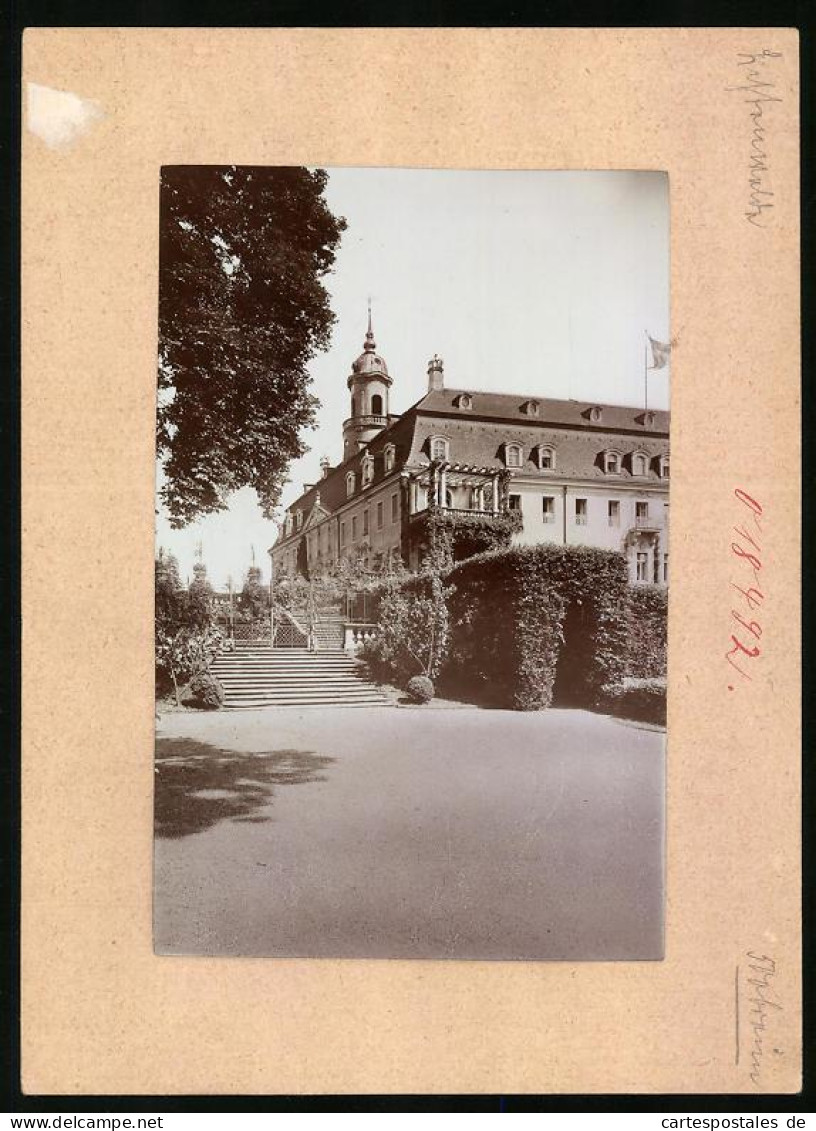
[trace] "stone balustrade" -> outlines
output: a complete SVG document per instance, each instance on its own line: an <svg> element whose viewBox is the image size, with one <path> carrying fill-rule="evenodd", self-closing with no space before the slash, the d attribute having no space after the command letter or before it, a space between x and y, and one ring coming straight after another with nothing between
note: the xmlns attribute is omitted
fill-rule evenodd
<svg viewBox="0 0 816 1131"><path fill-rule="evenodd" d="M367 643L375 638L377 631L377 625L372 623L346 623L344 631L344 651L352 653L356 653Z"/></svg>

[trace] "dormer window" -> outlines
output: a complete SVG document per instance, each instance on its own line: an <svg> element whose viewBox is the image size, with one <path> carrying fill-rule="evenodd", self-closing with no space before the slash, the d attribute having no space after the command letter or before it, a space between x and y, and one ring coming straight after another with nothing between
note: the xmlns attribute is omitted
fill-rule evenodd
<svg viewBox="0 0 816 1131"><path fill-rule="evenodd" d="M351 497L355 493L356 480L355 473L350 471L346 476L346 489L347 497Z"/></svg>
<svg viewBox="0 0 816 1131"><path fill-rule="evenodd" d="M287 512L285 518L284 529L286 537L291 533L293 524L293 520L291 512Z"/></svg>
<svg viewBox="0 0 816 1131"><path fill-rule="evenodd" d="M366 455L363 460L361 466L361 484L363 488L369 486L373 480L374 470L374 461L372 455Z"/></svg>
<svg viewBox="0 0 816 1131"><path fill-rule="evenodd" d="M606 474L615 475L620 474L621 468L621 453L614 450L609 450L604 453L604 469Z"/></svg>
<svg viewBox="0 0 816 1131"><path fill-rule="evenodd" d="M448 460L448 453L449 449L448 440L443 437L432 437L430 441L430 450L431 460L437 462L444 462Z"/></svg>
<svg viewBox="0 0 816 1131"><path fill-rule="evenodd" d="M295 517L296 529L299 530L301 529L303 521L303 512L299 510L295 512Z"/></svg>
<svg viewBox="0 0 816 1131"><path fill-rule="evenodd" d="M384 449L384 464L385 472L388 473L392 471L395 463L395 445L388 443Z"/></svg>
<svg viewBox="0 0 816 1131"><path fill-rule="evenodd" d="M590 421L593 423L601 423L603 414L601 406L594 406L590 408L588 415Z"/></svg>
<svg viewBox="0 0 816 1131"><path fill-rule="evenodd" d="M556 465L556 459L555 448L550 445L539 445L536 450L538 466L540 470L554 470Z"/></svg>
<svg viewBox="0 0 816 1131"><path fill-rule="evenodd" d="M518 469L522 467L522 449L520 444L516 443L505 443L505 462L507 467Z"/></svg>
<svg viewBox="0 0 816 1131"><path fill-rule="evenodd" d="M473 405L472 396L468 393L463 393L456 397L454 401L455 406L462 410L471 410Z"/></svg>
<svg viewBox="0 0 816 1131"><path fill-rule="evenodd" d="M645 477L648 472L648 458L644 453L636 452L632 456L632 474L637 477Z"/></svg>
<svg viewBox="0 0 816 1131"><path fill-rule="evenodd" d="M659 472L661 478L668 479L670 472L670 463L668 455L662 455L659 460Z"/></svg>
<svg viewBox="0 0 816 1131"><path fill-rule="evenodd" d="M538 400L527 400L521 407L521 411L527 415L536 417L539 416L540 406Z"/></svg>

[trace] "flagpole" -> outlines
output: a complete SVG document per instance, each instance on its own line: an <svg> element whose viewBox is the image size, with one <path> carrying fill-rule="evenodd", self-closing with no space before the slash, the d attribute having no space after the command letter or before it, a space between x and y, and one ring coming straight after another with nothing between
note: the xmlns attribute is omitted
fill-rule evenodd
<svg viewBox="0 0 816 1131"><path fill-rule="evenodd" d="M644 347L644 411L648 411L648 333L644 331L645 336Z"/></svg>

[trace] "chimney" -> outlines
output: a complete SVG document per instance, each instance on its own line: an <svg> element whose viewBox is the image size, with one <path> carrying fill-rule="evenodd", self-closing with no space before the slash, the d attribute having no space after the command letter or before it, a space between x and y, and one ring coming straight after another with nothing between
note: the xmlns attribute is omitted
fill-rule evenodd
<svg viewBox="0 0 816 1131"><path fill-rule="evenodd" d="M303 483L303 494L304 494L311 490L315 485L314 483Z"/></svg>
<svg viewBox="0 0 816 1131"><path fill-rule="evenodd" d="M330 464L328 457L324 456L320 459L321 477L325 479L328 475L331 469Z"/></svg>
<svg viewBox="0 0 816 1131"><path fill-rule="evenodd" d="M437 391L444 389L443 360L435 354L428 364L428 391Z"/></svg>

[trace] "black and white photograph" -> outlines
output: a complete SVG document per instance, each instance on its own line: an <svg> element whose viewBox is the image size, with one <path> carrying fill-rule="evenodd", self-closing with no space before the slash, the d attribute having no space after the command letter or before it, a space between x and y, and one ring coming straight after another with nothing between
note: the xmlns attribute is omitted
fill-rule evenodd
<svg viewBox="0 0 816 1131"><path fill-rule="evenodd" d="M657 171L536 171L168 165L160 173L155 600L154 948L158 955L555 961L660 961L664 958L666 716L670 473L669 177Z"/></svg>

